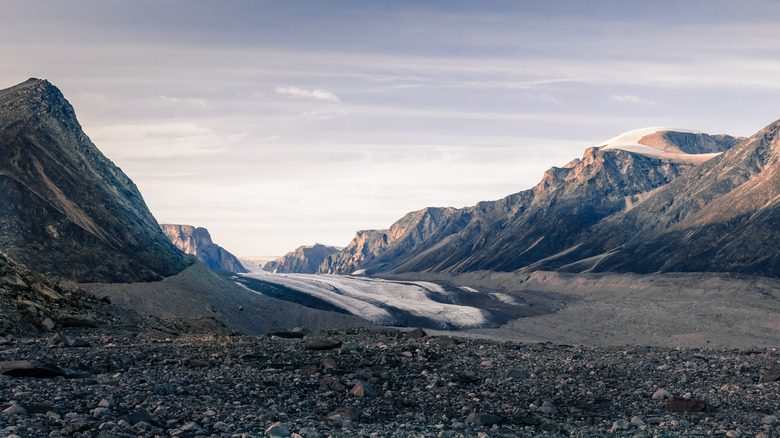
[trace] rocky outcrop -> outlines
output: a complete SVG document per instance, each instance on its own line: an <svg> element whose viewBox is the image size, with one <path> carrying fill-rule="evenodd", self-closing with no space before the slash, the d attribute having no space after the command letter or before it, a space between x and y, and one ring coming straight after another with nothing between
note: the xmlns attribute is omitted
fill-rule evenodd
<svg viewBox="0 0 780 438"><path fill-rule="evenodd" d="M103 303L92 294L82 289L56 281L17 263L5 254L0 253L0 335L17 334L37 335L59 327L71 327L79 325L95 326L97 313Z"/></svg>
<svg viewBox="0 0 780 438"><path fill-rule="evenodd" d="M178 273L192 262L189 258L173 246L163 234L135 185L124 173L100 152L81 129L73 109L58 89L45 80L31 79L22 84L0 91L0 248L20 262L37 271L83 282L127 282L155 280Z"/></svg>
<svg viewBox="0 0 780 438"><path fill-rule="evenodd" d="M317 273L318 268L330 255L340 252L338 248L317 243L313 245L302 246L285 255L278 260L269 262L264 265L263 269L270 272L287 273L299 273L312 274Z"/></svg>
<svg viewBox="0 0 780 438"><path fill-rule="evenodd" d="M533 188L507 197L499 201L485 202L463 209L427 209L412 213L395 223L389 230L360 233L344 251L329 258L320 268L320 272L347 274L359 269L366 269L368 273L438 272L466 272L482 270L505 271L561 268L583 258L604 254L606 242L619 246L621 241L608 231L595 242L593 238L593 228L612 217L635 209L676 178L699 166L701 161L689 157L698 151L714 154L739 143L739 138L663 130L638 134L630 146L590 148L579 158L560 168L553 167L546 172L541 182ZM626 231L617 221L610 221L617 234ZM574 269L591 270L592 262Z"/></svg>
<svg viewBox="0 0 780 438"><path fill-rule="evenodd" d="M189 225L167 224L160 224L161 228L164 233L176 247L188 254L194 255L203 263L214 271L221 271L237 273L244 273L248 272L240 262L237 257L218 245L214 244L207 229L200 227L196 227Z"/></svg>

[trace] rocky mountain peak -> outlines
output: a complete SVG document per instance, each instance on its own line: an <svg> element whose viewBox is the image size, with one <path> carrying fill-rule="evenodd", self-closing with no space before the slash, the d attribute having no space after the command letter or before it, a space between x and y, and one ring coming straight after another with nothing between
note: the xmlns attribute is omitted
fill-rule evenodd
<svg viewBox="0 0 780 438"><path fill-rule="evenodd" d="M262 269L270 272L289 273L301 273L312 274L316 273L320 265L324 262L326 258L340 251L340 249L335 247L317 243L315 244L302 246L286 254L278 260L267 263Z"/></svg>
<svg viewBox="0 0 780 438"><path fill-rule="evenodd" d="M46 80L30 79L22 84L0 91L0 227L5 230L0 237L0 246L12 257L37 271L83 282L154 280L180 272L191 262L165 238L135 185L123 172L101 153L82 130L72 107L58 89Z"/></svg>
<svg viewBox="0 0 780 438"><path fill-rule="evenodd" d="M161 224L160 227L169 240L181 250L188 254L195 255L200 261L213 270L240 273L244 273L248 272L245 267L241 264L237 257L213 242L209 231L205 228L188 225L172 224Z"/></svg>

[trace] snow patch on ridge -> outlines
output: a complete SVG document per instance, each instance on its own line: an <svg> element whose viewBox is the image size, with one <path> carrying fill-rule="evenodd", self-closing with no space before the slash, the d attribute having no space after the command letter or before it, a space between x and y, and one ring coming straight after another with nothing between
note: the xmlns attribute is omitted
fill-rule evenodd
<svg viewBox="0 0 780 438"><path fill-rule="evenodd" d="M644 137L661 132L675 132L697 134L703 134L699 131L664 127L648 127L629 131L608 140L598 148L602 150L621 150L639 154L652 156L672 161L684 162L697 164L719 155L721 153L692 154L677 152L671 152L655 147L642 144L640 142Z"/></svg>

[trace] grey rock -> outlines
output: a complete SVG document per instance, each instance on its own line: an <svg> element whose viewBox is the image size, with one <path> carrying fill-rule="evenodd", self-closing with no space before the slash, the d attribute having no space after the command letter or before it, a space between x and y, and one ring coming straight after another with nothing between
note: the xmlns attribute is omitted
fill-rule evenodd
<svg viewBox="0 0 780 438"><path fill-rule="evenodd" d="M23 407L19 405L15 404L10 406L2 411L5 414L13 416L27 416L27 410Z"/></svg>
<svg viewBox="0 0 780 438"><path fill-rule="evenodd" d="M148 410L144 409L140 409L127 415L126 419L130 424L134 425L141 422L151 423L152 419L152 414Z"/></svg>
<svg viewBox="0 0 780 438"><path fill-rule="evenodd" d="M350 391L350 394L359 397L377 397L378 394L377 391L368 384L360 380L356 382L356 383Z"/></svg>
<svg viewBox="0 0 780 438"><path fill-rule="evenodd" d="M290 437L291 435L290 431L285 425L280 422L276 422L266 429L265 436L279 438L283 438Z"/></svg>
<svg viewBox="0 0 780 438"><path fill-rule="evenodd" d="M490 426L498 424L502 422L503 418L499 416L493 414L485 413L472 412L466 418L465 422L471 424L478 426Z"/></svg>

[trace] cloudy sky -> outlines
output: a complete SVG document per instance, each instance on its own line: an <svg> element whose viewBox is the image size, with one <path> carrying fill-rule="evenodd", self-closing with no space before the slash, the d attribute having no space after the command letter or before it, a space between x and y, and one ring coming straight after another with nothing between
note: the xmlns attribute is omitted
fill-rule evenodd
<svg viewBox="0 0 780 438"><path fill-rule="evenodd" d="M429 206L463 206L501 197L533 186L549 166L566 164L587 148L632 128L666 126L748 136L780 117L780 2L703 0L653 1L443 1L81 0L61 1L3 0L0 5L0 89L34 77L48 79L65 93L93 142L137 183L158 221L205 226L217 242L238 255L280 255L298 246L318 242L345 247L358 229L386 228L406 212Z"/></svg>

